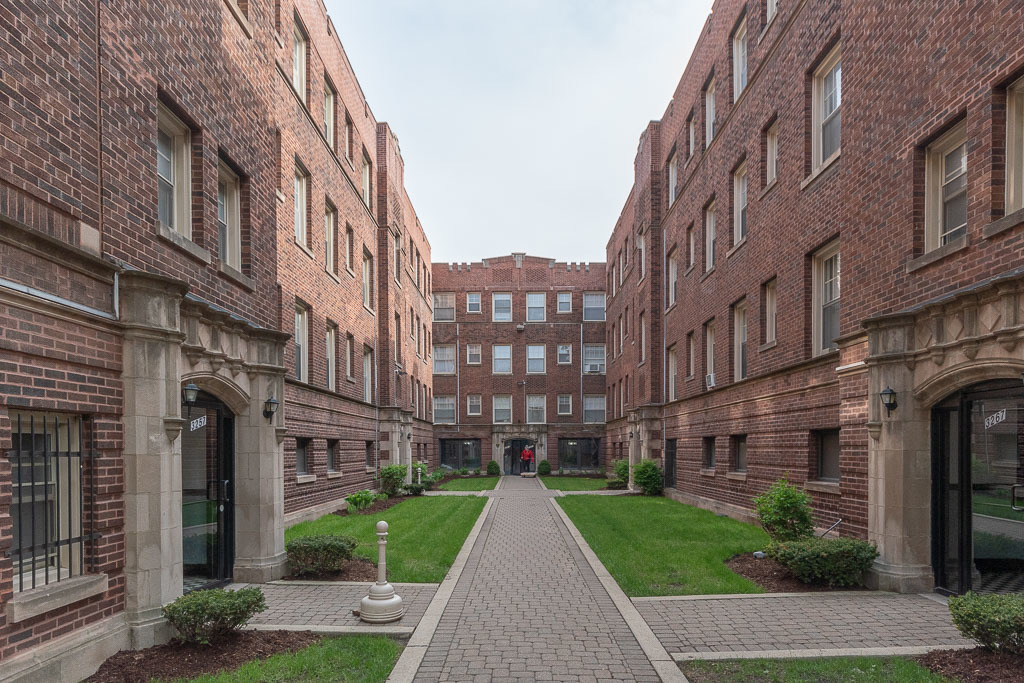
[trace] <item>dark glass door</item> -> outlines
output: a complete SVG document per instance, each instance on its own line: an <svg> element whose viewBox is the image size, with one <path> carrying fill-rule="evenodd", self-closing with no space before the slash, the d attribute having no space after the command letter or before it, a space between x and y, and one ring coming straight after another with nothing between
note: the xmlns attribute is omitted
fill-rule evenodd
<svg viewBox="0 0 1024 683"><path fill-rule="evenodd" d="M674 488L676 484L676 451L677 443L676 439L666 439L665 457L664 478L664 486L667 488Z"/></svg>
<svg viewBox="0 0 1024 683"><path fill-rule="evenodd" d="M233 417L223 404L210 396L201 394L195 405L186 410L182 441L182 536L184 593L230 581L233 565L234 544L233 521Z"/></svg>

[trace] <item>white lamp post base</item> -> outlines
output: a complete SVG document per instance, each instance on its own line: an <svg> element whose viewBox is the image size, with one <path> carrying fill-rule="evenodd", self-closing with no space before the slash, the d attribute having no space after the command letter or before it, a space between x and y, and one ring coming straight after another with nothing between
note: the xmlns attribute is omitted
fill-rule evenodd
<svg viewBox="0 0 1024 683"><path fill-rule="evenodd" d="M361 600L359 609L357 613L361 620L370 623L387 623L401 619L404 614L405 609L402 598L395 593L394 589L386 579L386 565L385 550L388 532L388 524L384 521L379 521L376 526L377 530L379 554L378 567L378 581L370 587L368 595Z"/></svg>

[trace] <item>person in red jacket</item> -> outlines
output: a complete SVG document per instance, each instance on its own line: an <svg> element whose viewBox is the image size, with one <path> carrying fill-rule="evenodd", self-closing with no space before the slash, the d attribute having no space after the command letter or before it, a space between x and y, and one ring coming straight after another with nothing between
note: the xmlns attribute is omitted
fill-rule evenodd
<svg viewBox="0 0 1024 683"><path fill-rule="evenodd" d="M530 472L534 457L534 453L529 443L524 448L521 454L522 466L522 472Z"/></svg>

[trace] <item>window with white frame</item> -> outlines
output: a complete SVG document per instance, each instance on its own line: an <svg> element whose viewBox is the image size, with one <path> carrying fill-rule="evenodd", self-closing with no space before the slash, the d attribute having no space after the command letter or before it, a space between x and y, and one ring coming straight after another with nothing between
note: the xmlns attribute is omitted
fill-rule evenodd
<svg viewBox="0 0 1024 683"><path fill-rule="evenodd" d="M157 163L158 207L158 219L163 225L187 238L191 239L191 212L190 207L191 185L191 137L189 128L161 104L158 110Z"/></svg>
<svg viewBox="0 0 1024 683"><path fill-rule="evenodd" d="M746 238L747 234L747 178L746 165L744 161L736 170L733 175L733 194L734 204L733 227L733 244L738 244Z"/></svg>
<svg viewBox="0 0 1024 683"><path fill-rule="evenodd" d="M335 147L335 112L337 95L325 74L324 93L323 132L329 146L333 150Z"/></svg>
<svg viewBox="0 0 1024 683"><path fill-rule="evenodd" d="M546 422L546 395L527 395L527 424L542 424Z"/></svg>
<svg viewBox="0 0 1024 683"><path fill-rule="evenodd" d="M602 344L583 344L583 372L589 374L604 374L606 366L606 347Z"/></svg>
<svg viewBox="0 0 1024 683"><path fill-rule="evenodd" d="M765 181L766 185L770 185L776 180L778 171L778 153L779 125L777 120L767 130L765 136L765 151L766 155L765 164Z"/></svg>
<svg viewBox="0 0 1024 683"><path fill-rule="evenodd" d="M334 391L336 388L336 348L337 328L333 323L328 323L326 328L325 345L326 377L328 390Z"/></svg>
<svg viewBox="0 0 1024 683"><path fill-rule="evenodd" d="M842 98L841 67L841 56L840 47L836 46L825 58L814 73L812 121L813 126L812 145L812 169L816 170L839 153L841 134L841 102Z"/></svg>
<svg viewBox="0 0 1024 683"><path fill-rule="evenodd" d="M344 138L343 142L344 146L344 153L347 159L352 160L353 156L354 138L352 121L346 113L345 119L344 132Z"/></svg>
<svg viewBox="0 0 1024 683"><path fill-rule="evenodd" d="M1007 89L1007 126L1006 149L1006 184L1005 213L1009 214L1024 208L1024 79L1020 79Z"/></svg>
<svg viewBox="0 0 1024 683"><path fill-rule="evenodd" d="M295 91L303 103L307 103L307 62L308 38L296 15L293 24L293 61L292 84Z"/></svg>
<svg viewBox="0 0 1024 683"><path fill-rule="evenodd" d="M467 397L467 415L472 416L480 416L482 411L482 398L480 394L469 394Z"/></svg>
<svg viewBox="0 0 1024 683"><path fill-rule="evenodd" d="M546 297L545 293L527 293L527 321L544 321L546 318Z"/></svg>
<svg viewBox="0 0 1024 683"><path fill-rule="evenodd" d="M433 399L433 424L453 424L456 422L455 409L455 397L451 396L435 396Z"/></svg>
<svg viewBox="0 0 1024 683"><path fill-rule="evenodd" d="M709 272L714 268L715 264L716 231L715 216L715 205L713 201L705 210L705 272Z"/></svg>
<svg viewBox="0 0 1024 683"><path fill-rule="evenodd" d="M371 161L364 151L361 177L362 187L361 185L363 203L367 207L371 206L372 193L371 174Z"/></svg>
<svg viewBox="0 0 1024 683"><path fill-rule="evenodd" d="M584 423L605 423L606 396L602 395L585 395L583 398L583 419Z"/></svg>
<svg viewBox="0 0 1024 683"><path fill-rule="evenodd" d="M303 305L297 304L295 309L294 330L295 364L295 379L304 382L308 382L308 309Z"/></svg>
<svg viewBox="0 0 1024 683"><path fill-rule="evenodd" d="M557 347L557 363L561 365L564 364L571 364L572 360L572 344L559 344Z"/></svg>
<svg viewBox="0 0 1024 683"><path fill-rule="evenodd" d="M368 347L364 347L363 362L363 400L369 403L373 401L374 393L374 381L373 374L374 370L373 351Z"/></svg>
<svg viewBox="0 0 1024 683"><path fill-rule="evenodd" d="M350 334L346 334L345 359L345 363L346 377L351 380L354 379L354 337Z"/></svg>
<svg viewBox="0 0 1024 683"><path fill-rule="evenodd" d="M367 308L372 310L373 306L373 258L368 252L364 251L362 265L362 283L363 305Z"/></svg>
<svg viewBox="0 0 1024 683"><path fill-rule="evenodd" d="M669 158L668 167L668 202L670 207L673 204L677 196L678 170L678 157L674 150Z"/></svg>
<svg viewBox="0 0 1024 683"><path fill-rule="evenodd" d="M454 345L439 345L435 344L433 347L433 370L434 374L455 374L455 356L456 354Z"/></svg>
<svg viewBox="0 0 1024 683"><path fill-rule="evenodd" d="M638 252L639 264L639 279L642 280L646 274L646 263L645 240L645 234L638 234L636 240L635 245Z"/></svg>
<svg viewBox="0 0 1024 683"><path fill-rule="evenodd" d="M705 383L707 388L711 388L716 385L715 372L715 325L713 320L705 324L705 353L706 351L705 364L706 374Z"/></svg>
<svg viewBox="0 0 1024 683"><path fill-rule="evenodd" d="M687 263L687 269L694 267L695 262L695 251L696 237L693 223L687 229L688 256Z"/></svg>
<svg viewBox="0 0 1024 683"><path fill-rule="evenodd" d="M572 309L572 297L571 292L558 292L557 297L557 313L571 313Z"/></svg>
<svg viewBox="0 0 1024 683"><path fill-rule="evenodd" d="M394 276L395 282L400 284L402 259L401 234L395 234L393 243L394 263Z"/></svg>
<svg viewBox="0 0 1024 683"><path fill-rule="evenodd" d="M639 364L643 364L646 360L646 338L647 334L645 313L641 312L639 316L639 332L640 340L639 338L640 345Z"/></svg>
<svg viewBox="0 0 1024 683"><path fill-rule="evenodd" d="M482 361L481 344L467 344L467 365L480 365Z"/></svg>
<svg viewBox="0 0 1024 683"><path fill-rule="evenodd" d="M347 270L351 272L353 271L354 248L354 231L350 225L346 225L345 257L345 265Z"/></svg>
<svg viewBox="0 0 1024 683"><path fill-rule="evenodd" d="M219 166L218 181L218 199L217 212L219 257L221 262L233 268L237 271L241 270L240 181L238 176L222 162Z"/></svg>
<svg viewBox="0 0 1024 683"><path fill-rule="evenodd" d="M623 316L620 314L618 322L619 335L618 344L618 354L620 357L623 352L624 346L624 339L625 335L624 331L625 327L623 321Z"/></svg>
<svg viewBox="0 0 1024 683"><path fill-rule="evenodd" d="M492 400L493 423L498 424L512 424L512 399L511 395L493 395Z"/></svg>
<svg viewBox="0 0 1024 683"><path fill-rule="evenodd" d="M764 285L764 302L765 318L764 343L770 343L776 341L777 329L777 279L772 279Z"/></svg>
<svg viewBox="0 0 1024 683"><path fill-rule="evenodd" d="M324 220L325 242L325 269L330 273L337 274L338 270L337 265L337 255L338 251L337 236L337 210L329 203L325 203Z"/></svg>
<svg viewBox="0 0 1024 683"><path fill-rule="evenodd" d="M926 163L926 208L925 212L926 234L926 250L933 250L965 236L967 227L967 149L966 122L961 122L928 147Z"/></svg>
<svg viewBox="0 0 1024 683"><path fill-rule="evenodd" d="M512 322L512 297L511 293L492 293L492 320L499 322Z"/></svg>
<svg viewBox="0 0 1024 683"><path fill-rule="evenodd" d="M692 331L687 334L686 340L687 346L687 369L686 367L687 377L691 378L695 376L695 345L694 334Z"/></svg>
<svg viewBox="0 0 1024 683"><path fill-rule="evenodd" d="M705 148L710 144L714 137L716 130L715 84L714 86L713 74L705 89Z"/></svg>
<svg viewBox="0 0 1024 683"><path fill-rule="evenodd" d="M481 294L477 292L467 293L467 313L481 313Z"/></svg>
<svg viewBox="0 0 1024 683"><path fill-rule="evenodd" d="M747 63L747 28L745 17L734 33L733 40L733 101L738 100L741 94L746 87L748 78Z"/></svg>
<svg viewBox="0 0 1024 683"><path fill-rule="evenodd" d="M771 22L775 17L777 13L778 9L778 0L766 0L766 24Z"/></svg>
<svg viewBox="0 0 1024 683"><path fill-rule="evenodd" d="M666 298L666 307L670 308L676 304L677 298L678 268L677 250L674 247L669 253L667 257L667 270L668 272Z"/></svg>
<svg viewBox="0 0 1024 683"><path fill-rule="evenodd" d="M584 321L605 321L605 293L583 293L583 317Z"/></svg>
<svg viewBox="0 0 1024 683"><path fill-rule="evenodd" d="M435 292L433 295L434 321L455 321L455 294L443 292L441 293Z"/></svg>
<svg viewBox="0 0 1024 683"><path fill-rule="evenodd" d="M689 157L693 156L696 150L696 140L695 136L696 122L694 114L692 112L688 120L688 153Z"/></svg>
<svg viewBox="0 0 1024 683"><path fill-rule="evenodd" d="M542 374L546 372L545 345L527 345L527 373L532 374Z"/></svg>
<svg viewBox="0 0 1024 683"><path fill-rule="evenodd" d="M733 356L734 382L747 378L747 308L745 300L733 305Z"/></svg>
<svg viewBox="0 0 1024 683"><path fill-rule="evenodd" d="M303 246L308 246L308 225L307 212L308 184L309 176L297 162L294 171L293 196L293 214L294 238L295 242Z"/></svg>
<svg viewBox="0 0 1024 683"><path fill-rule="evenodd" d="M511 374L512 370L511 345L492 345L492 374Z"/></svg>
<svg viewBox="0 0 1024 683"><path fill-rule="evenodd" d="M813 345L815 355L832 351L837 348L835 340L839 335L840 325L840 277L841 273L839 243L835 242L819 251L814 257L813 280L814 278L813 307L814 328Z"/></svg>
<svg viewBox="0 0 1024 683"><path fill-rule="evenodd" d="M557 411L558 415L572 415L572 394L561 394L557 396Z"/></svg>
<svg viewBox="0 0 1024 683"><path fill-rule="evenodd" d="M668 350L667 355L668 358L666 374L667 392L669 401L675 400L676 396L677 357L675 346L671 346Z"/></svg>

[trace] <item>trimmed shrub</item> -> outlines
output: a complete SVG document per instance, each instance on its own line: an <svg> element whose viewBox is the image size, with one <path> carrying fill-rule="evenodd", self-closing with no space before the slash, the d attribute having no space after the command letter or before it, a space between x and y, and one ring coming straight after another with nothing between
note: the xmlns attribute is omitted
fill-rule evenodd
<svg viewBox="0 0 1024 683"><path fill-rule="evenodd" d="M171 625L176 629L182 641L207 645L218 638L243 626L256 614L267 609L266 601L261 590L256 587L248 587L235 591L213 589L196 591L182 596L162 608L163 614Z"/></svg>
<svg viewBox="0 0 1024 683"><path fill-rule="evenodd" d="M643 459L633 467L633 478L634 482L642 491L645 496L656 496L662 494L664 483L664 476L662 471L654 460Z"/></svg>
<svg viewBox="0 0 1024 683"><path fill-rule="evenodd" d="M1017 654L1024 654L1024 595L1019 593L1005 594L979 594L970 592L962 596L957 596L949 598L949 606L954 624L964 636L973 640L986 649Z"/></svg>
<svg viewBox="0 0 1024 683"><path fill-rule="evenodd" d="M494 459L488 462L486 470L488 475L492 475L492 476L500 474L500 467Z"/></svg>
<svg viewBox="0 0 1024 683"><path fill-rule="evenodd" d="M537 473L540 475L550 475L551 471L551 466L548 460L544 459L539 462L537 468Z"/></svg>
<svg viewBox="0 0 1024 683"><path fill-rule="evenodd" d="M374 503L378 496L373 492L365 489L353 493L346 497L346 501L350 510L360 511L367 508Z"/></svg>
<svg viewBox="0 0 1024 683"><path fill-rule="evenodd" d="M411 479L413 483L417 483L417 478L419 475L419 482L425 484L429 478L429 467L427 463L417 462L412 465L411 472Z"/></svg>
<svg viewBox="0 0 1024 683"><path fill-rule="evenodd" d="M344 563L350 559L357 544L356 539L345 535L323 534L299 537L288 542L285 547L291 570L294 576L319 575L340 571Z"/></svg>
<svg viewBox="0 0 1024 683"><path fill-rule="evenodd" d="M394 497L399 493L406 477L407 466L403 464L393 464L381 468L380 481L380 489L382 493L388 497Z"/></svg>
<svg viewBox="0 0 1024 683"><path fill-rule="evenodd" d="M606 488L610 490L621 490L626 489L628 485L628 481L617 479L609 479L606 484Z"/></svg>
<svg viewBox="0 0 1024 683"><path fill-rule="evenodd" d="M879 554L874 544L859 539L847 538L812 538L803 540L772 544L767 551L769 557L791 570L799 581L810 584L826 584L830 586L862 586L864 573L869 569Z"/></svg>
<svg viewBox="0 0 1024 683"><path fill-rule="evenodd" d="M774 542L786 542L809 538L813 532L813 519L810 505L811 499L807 494L788 482L787 478L783 477L772 484L770 488L762 495L754 498L755 509L763 528Z"/></svg>
<svg viewBox="0 0 1024 683"><path fill-rule="evenodd" d="M407 495L416 496L422 495L426 487L422 484L418 484L414 483L404 485L403 490Z"/></svg>
<svg viewBox="0 0 1024 683"><path fill-rule="evenodd" d="M461 476L466 476L469 474L469 470L466 468L459 468L457 473Z"/></svg>
<svg viewBox="0 0 1024 683"><path fill-rule="evenodd" d="M613 469L616 479L619 481L628 483L629 477L629 463L628 459L618 459L613 462Z"/></svg>

